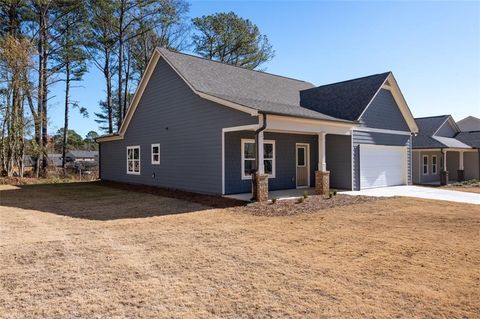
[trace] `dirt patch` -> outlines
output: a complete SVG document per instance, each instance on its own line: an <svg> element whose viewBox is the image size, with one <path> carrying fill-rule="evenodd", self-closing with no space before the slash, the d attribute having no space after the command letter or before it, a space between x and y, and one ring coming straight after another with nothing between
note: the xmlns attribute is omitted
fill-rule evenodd
<svg viewBox="0 0 480 319"><path fill-rule="evenodd" d="M171 198L179 199L215 208L223 208L240 206L244 206L247 202L235 199L218 196L201 194L176 190L144 185L137 185L113 182L106 181L102 181L98 183L100 185L118 189L143 193L156 195Z"/></svg>
<svg viewBox="0 0 480 319"><path fill-rule="evenodd" d="M379 200L382 199L378 197L362 196L352 196L339 194L330 198L328 197L313 195L306 198L302 197L295 199L278 200L274 203L270 202L258 203L252 203L245 206L234 209L233 212L238 212L247 213L258 216L287 216L301 214L309 214L317 212L321 210L364 203L371 201Z"/></svg>
<svg viewBox="0 0 480 319"><path fill-rule="evenodd" d="M477 193L480 194L480 185L467 185L457 186L451 185L453 186L446 186L441 188L444 189L457 191L473 193Z"/></svg>
<svg viewBox="0 0 480 319"><path fill-rule="evenodd" d="M276 218L233 213L225 209L209 209L200 205L154 195L104 187L94 183L21 186L0 192L0 318L289 318L477 318L480 311L480 206L449 202L407 198L390 198L321 210L322 214L302 214ZM115 215L146 216L142 218L115 219ZM109 214L109 221L95 219L103 212ZM94 217L89 219L69 217L80 213ZM176 205L185 213L170 214Z"/></svg>

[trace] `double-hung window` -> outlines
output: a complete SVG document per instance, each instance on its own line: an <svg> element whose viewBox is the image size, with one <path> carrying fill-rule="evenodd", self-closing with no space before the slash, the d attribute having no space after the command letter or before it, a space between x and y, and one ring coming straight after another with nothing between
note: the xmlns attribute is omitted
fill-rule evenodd
<svg viewBox="0 0 480 319"><path fill-rule="evenodd" d="M256 166L256 149L254 140L246 139L242 139L241 144L241 162L242 160L241 169L242 179L250 179L252 173ZM275 141L271 140L265 140L263 145L264 149L264 169L266 174L271 178L275 178Z"/></svg>
<svg viewBox="0 0 480 319"><path fill-rule="evenodd" d="M437 174L437 156L435 155L433 155L431 159L431 173L433 174Z"/></svg>
<svg viewBox="0 0 480 319"><path fill-rule="evenodd" d="M423 155L422 164L422 168L423 166L422 171L423 175L428 175L428 166L429 162L428 159L428 155Z"/></svg>
<svg viewBox="0 0 480 319"><path fill-rule="evenodd" d="M160 164L160 144L151 144L151 164Z"/></svg>
<svg viewBox="0 0 480 319"><path fill-rule="evenodd" d="M140 146L128 146L127 149L127 174L140 175Z"/></svg>

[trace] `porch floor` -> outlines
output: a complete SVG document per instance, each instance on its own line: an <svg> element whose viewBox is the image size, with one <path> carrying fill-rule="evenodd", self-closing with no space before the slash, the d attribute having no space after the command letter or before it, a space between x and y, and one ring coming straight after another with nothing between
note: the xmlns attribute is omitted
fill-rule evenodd
<svg viewBox="0 0 480 319"><path fill-rule="evenodd" d="M307 188L289 189L283 190L269 191L269 199L275 198L279 200L282 200L296 198L303 196L303 195L306 190L309 195L315 195L315 188L311 187L312 188ZM243 193L239 194L224 195L224 197L229 198L246 201L250 201L252 197L252 193Z"/></svg>

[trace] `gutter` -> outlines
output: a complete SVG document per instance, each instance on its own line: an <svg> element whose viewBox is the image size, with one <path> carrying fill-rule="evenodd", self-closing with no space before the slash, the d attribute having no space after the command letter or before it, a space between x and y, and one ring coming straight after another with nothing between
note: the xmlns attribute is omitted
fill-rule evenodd
<svg viewBox="0 0 480 319"><path fill-rule="evenodd" d="M261 126L256 130L255 131L255 143L257 147L256 152L256 172L257 170L258 172L260 163L259 162L260 147L263 147L263 145L260 146L258 142L258 135L266 129L267 125L267 114L262 114L263 121L262 126Z"/></svg>

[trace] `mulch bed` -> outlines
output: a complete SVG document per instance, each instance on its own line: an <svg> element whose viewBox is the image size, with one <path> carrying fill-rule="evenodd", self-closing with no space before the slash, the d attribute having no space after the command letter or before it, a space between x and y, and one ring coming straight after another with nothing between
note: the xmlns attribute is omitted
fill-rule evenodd
<svg viewBox="0 0 480 319"><path fill-rule="evenodd" d="M235 208L235 212L239 212L246 213L258 216L287 216L301 214L309 214L317 212L320 210L337 207L359 204L371 201L380 200L383 198L366 196L353 196L339 194L330 198L314 195L310 196L302 201L298 199L279 200L275 203L268 202L260 203L252 203L243 207Z"/></svg>

